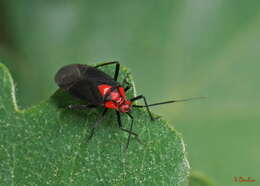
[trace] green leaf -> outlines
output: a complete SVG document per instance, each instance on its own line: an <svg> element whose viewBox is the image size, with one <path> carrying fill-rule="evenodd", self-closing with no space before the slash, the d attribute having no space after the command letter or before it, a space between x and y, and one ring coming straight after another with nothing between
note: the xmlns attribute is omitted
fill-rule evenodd
<svg viewBox="0 0 260 186"><path fill-rule="evenodd" d="M3 185L172 185L177 186L186 185L189 167L185 154L183 141L179 134L164 121L160 119L152 123L144 109L136 109L132 112L135 118L134 131L138 133L144 144L140 144L132 137L128 151L124 153L124 148L128 137L127 133L120 131L116 126L116 122L114 112L109 112L106 118L98 128L92 140L86 144L86 137L89 133L90 127L100 115L102 108L86 111L71 111L64 109L64 105L80 102L64 92L59 90L47 100L38 105L25 110L18 110L15 101L13 82L8 70L4 65L0 64L0 162L0 184ZM129 128L130 120L125 116L123 116L123 123L125 128ZM129 74L125 68L121 73L120 80ZM106 72L111 73L113 67L106 68ZM127 95L134 96L134 90Z"/></svg>
<svg viewBox="0 0 260 186"><path fill-rule="evenodd" d="M213 183L212 182L207 176L200 172L196 171L192 171L192 172L189 178L189 186L213 186Z"/></svg>

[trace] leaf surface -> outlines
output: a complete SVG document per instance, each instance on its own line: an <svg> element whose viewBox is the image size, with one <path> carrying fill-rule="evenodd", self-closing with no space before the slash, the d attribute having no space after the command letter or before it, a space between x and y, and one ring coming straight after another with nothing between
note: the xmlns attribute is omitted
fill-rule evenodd
<svg viewBox="0 0 260 186"><path fill-rule="evenodd" d="M132 113L135 119L134 128L133 130L139 134L143 144L139 144L133 136L128 150L124 153L124 148L127 140L128 134L120 130L117 126L116 117L114 112L110 111L103 122L98 128L94 136L90 142L86 144L86 138L89 134L90 128L96 120L101 114L103 108L87 110L88 111L73 111L65 109L66 105L81 102L63 91L59 90L47 100L37 105L25 110L19 110L16 105L13 81L7 69L4 65L0 64L0 167L0 185L47 185L174 185L179 186L187 184L187 177L189 170L189 165L185 155L184 144L179 134L164 121L159 119L152 123L144 109L135 109ZM124 67L121 73L120 81L127 75L132 85L133 83L132 78ZM124 128L129 128L130 120L127 116L122 116ZM113 67L104 69L108 73L113 74ZM134 87L128 94L128 97L134 96Z"/></svg>

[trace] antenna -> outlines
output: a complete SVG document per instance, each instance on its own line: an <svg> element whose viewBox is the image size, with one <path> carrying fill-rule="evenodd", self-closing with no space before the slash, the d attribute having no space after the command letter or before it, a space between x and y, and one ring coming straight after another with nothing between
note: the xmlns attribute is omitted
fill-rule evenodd
<svg viewBox="0 0 260 186"><path fill-rule="evenodd" d="M140 107L138 108L144 107L148 107L155 106L159 105L172 103L179 102L185 102L193 100L202 99L208 98L206 97L192 97L194 98L180 99L173 100L162 102L156 103L145 105L131 105L134 107Z"/></svg>

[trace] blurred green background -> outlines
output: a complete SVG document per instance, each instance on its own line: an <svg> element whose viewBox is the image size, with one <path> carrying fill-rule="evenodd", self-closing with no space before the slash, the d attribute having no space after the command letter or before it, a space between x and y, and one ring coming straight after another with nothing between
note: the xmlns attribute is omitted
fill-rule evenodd
<svg viewBox="0 0 260 186"><path fill-rule="evenodd" d="M58 68L66 64L77 63L93 64L106 61L118 60L124 65L130 68L134 77L138 94L146 95L150 103L175 98L183 98L195 96L208 96L208 99L153 108L154 112L161 114L183 135L192 169L202 171L212 179L217 185L226 186L238 185L233 180L233 176L252 177L258 181L254 183L244 183L250 185L258 185L260 181L260 136L259 87L260 47L260 0L164 0L122 1L118 0L102 1L79 0L75 1L45 1L27 0L23 1L7 0L0 0L0 58L10 69L15 80L19 105L24 108L48 98L57 88L53 80L54 75Z"/></svg>

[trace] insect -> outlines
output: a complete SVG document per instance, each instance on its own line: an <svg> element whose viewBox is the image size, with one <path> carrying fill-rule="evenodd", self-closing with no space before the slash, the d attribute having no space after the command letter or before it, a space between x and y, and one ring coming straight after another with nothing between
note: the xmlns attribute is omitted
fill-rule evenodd
<svg viewBox="0 0 260 186"><path fill-rule="evenodd" d="M128 148L130 141L131 135L135 136L137 140L141 143L141 141L137 133L133 132L133 128L134 118L131 114L132 107L145 107L149 115L151 120L155 120L149 108L150 106L154 106L158 105L190 100L195 98L186 99L178 100L174 100L152 104L148 104L145 96L141 95L128 99L126 96L126 93L131 87L129 83L125 86L117 81L120 69L120 63L116 61L112 61L95 66L91 66L83 64L73 64L62 67L57 73L55 77L55 81L59 87L74 96L82 100L86 101L87 104L79 105L68 105L68 109L74 109L81 110L90 109L98 107L102 107L104 108L100 118L96 121L92 127L90 134L87 140L88 141L93 137L95 130L104 118L109 108L115 111L117 117L117 121L119 128L123 131L129 133L128 138L126 146L126 150ZM113 78L98 68L107 65L115 65L115 70ZM124 128L121 121L121 114L126 114L130 117L131 121L130 129ZM144 105L137 105L133 104L135 101L141 99L144 101Z"/></svg>

